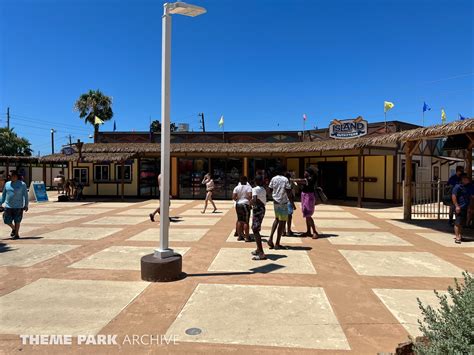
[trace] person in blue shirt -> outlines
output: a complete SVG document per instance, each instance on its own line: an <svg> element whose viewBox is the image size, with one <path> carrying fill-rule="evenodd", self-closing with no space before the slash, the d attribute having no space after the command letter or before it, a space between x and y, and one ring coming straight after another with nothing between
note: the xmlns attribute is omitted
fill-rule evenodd
<svg viewBox="0 0 474 355"><path fill-rule="evenodd" d="M453 189L452 194L452 201L455 208L455 212L456 216L454 229L455 235L455 243L460 244L462 240L463 227L466 223L468 215L468 210L472 200L474 194L473 187L471 183L471 179L465 174L461 174L461 183L456 185Z"/></svg>
<svg viewBox="0 0 474 355"><path fill-rule="evenodd" d="M11 235L12 239L20 239L19 234L20 226L23 216L23 211L28 211L28 194L26 184L20 180L17 171L10 171L11 181L9 181L5 184L0 201L0 209L3 204L5 204L3 215L4 223L10 226L12 230Z"/></svg>
<svg viewBox="0 0 474 355"><path fill-rule="evenodd" d="M455 174L452 175L448 180L447 184L450 188L452 193L452 189L457 185L461 183L461 176L464 172L464 167L460 166L458 166L457 165ZM454 220L453 216L454 216L455 207L452 203L449 207L449 224L452 225L454 224Z"/></svg>

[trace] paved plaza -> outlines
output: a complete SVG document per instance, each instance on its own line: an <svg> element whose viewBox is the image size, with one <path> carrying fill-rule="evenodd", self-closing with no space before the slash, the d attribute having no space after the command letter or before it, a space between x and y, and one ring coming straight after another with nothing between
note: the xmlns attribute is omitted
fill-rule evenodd
<svg viewBox="0 0 474 355"><path fill-rule="evenodd" d="M446 221L425 221L403 222L401 207L358 208L349 206L318 205L315 214L316 224L322 237L317 240L295 236L282 238L286 250L270 250L264 245L269 260L252 262L250 253L256 246L252 243L238 242L234 236L235 215L231 201L215 201L221 213L201 215L202 201L180 200L172 202L171 216L180 216L179 221L170 225L170 246L183 255L183 269L187 277L172 283L147 283L140 279L140 257L153 252L159 241L159 221L152 223L147 217L157 206L157 200L148 201L61 203L33 204L25 217L20 240L8 239L9 227L0 225L0 353L41 351L48 354L69 352L178 353L252 353L371 354L393 352L397 344L419 334L417 296L429 304L437 304L432 289L445 290L455 277L461 278L463 270L474 271L474 241L456 245ZM18 335L117 335L117 345L23 345ZM268 240L273 213L270 207L262 229L263 240ZM300 233L305 228L298 204L292 228ZM175 343L148 344L150 335L176 339ZM133 335L141 336L134 345L123 340Z"/></svg>

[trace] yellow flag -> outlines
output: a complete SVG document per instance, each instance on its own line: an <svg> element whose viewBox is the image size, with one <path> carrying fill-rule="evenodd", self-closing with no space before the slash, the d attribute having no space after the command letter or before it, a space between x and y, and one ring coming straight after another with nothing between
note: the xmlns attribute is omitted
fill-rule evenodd
<svg viewBox="0 0 474 355"><path fill-rule="evenodd" d="M386 101L384 101L384 112L386 112L390 110L394 107L394 103Z"/></svg>
<svg viewBox="0 0 474 355"><path fill-rule="evenodd" d="M446 118L447 120L446 114L444 110L445 109L441 109L441 119L443 124L446 123Z"/></svg>
<svg viewBox="0 0 474 355"><path fill-rule="evenodd" d="M95 125L100 124L104 124L104 121L99 118L100 117L95 116L94 121L94 123Z"/></svg>
<svg viewBox="0 0 474 355"><path fill-rule="evenodd" d="M222 128L224 124L224 116L222 115L218 123L220 128Z"/></svg>

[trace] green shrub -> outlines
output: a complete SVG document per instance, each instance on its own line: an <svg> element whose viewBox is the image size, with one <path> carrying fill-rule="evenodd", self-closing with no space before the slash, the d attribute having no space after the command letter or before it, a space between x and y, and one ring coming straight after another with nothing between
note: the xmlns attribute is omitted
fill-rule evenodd
<svg viewBox="0 0 474 355"><path fill-rule="evenodd" d="M430 306L424 306L418 298L418 303L423 315L423 322L418 320L420 330L424 335L426 342L416 342L414 348L416 354L474 354L474 281L471 275L466 272L463 273L464 279L464 283L460 285L456 278L454 288L448 287L448 295L441 295L436 291L434 291L439 300L440 304L439 309L435 310Z"/></svg>

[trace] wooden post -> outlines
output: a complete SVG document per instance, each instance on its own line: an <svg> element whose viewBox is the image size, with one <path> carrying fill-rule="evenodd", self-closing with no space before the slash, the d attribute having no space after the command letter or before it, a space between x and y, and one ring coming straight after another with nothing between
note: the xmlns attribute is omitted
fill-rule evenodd
<svg viewBox="0 0 474 355"><path fill-rule="evenodd" d="M403 190L404 194L404 220L411 220L412 195L412 178L413 174L412 165L412 157L414 152L419 145L420 141L407 141L405 144L405 165L404 188Z"/></svg>
<svg viewBox="0 0 474 355"><path fill-rule="evenodd" d="M362 161L363 150L361 150L359 151L358 160L358 199L357 205L360 209L362 206Z"/></svg>
<svg viewBox="0 0 474 355"><path fill-rule="evenodd" d="M121 168L122 166L121 183L121 196L122 202L124 199L124 177L125 173L124 169L125 165L125 161L122 161Z"/></svg>
<svg viewBox="0 0 474 355"><path fill-rule="evenodd" d="M467 175L471 178L472 178L472 151L474 144L474 134L470 133L466 134L466 135L469 139L470 142L466 151L465 161L466 167L465 171Z"/></svg>

